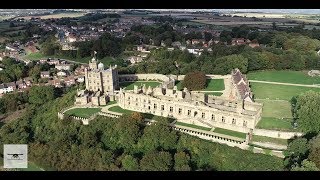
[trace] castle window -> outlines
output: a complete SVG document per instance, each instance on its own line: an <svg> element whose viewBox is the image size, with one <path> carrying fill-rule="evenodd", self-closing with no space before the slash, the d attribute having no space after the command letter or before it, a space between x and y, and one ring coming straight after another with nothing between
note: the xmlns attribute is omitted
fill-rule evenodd
<svg viewBox="0 0 320 180"><path fill-rule="evenodd" d="M138 98L136 98L136 101L138 101Z"/></svg>
<svg viewBox="0 0 320 180"><path fill-rule="evenodd" d="M179 115L180 113L181 115L182 110L180 107L178 110Z"/></svg>
<svg viewBox="0 0 320 180"><path fill-rule="evenodd" d="M157 104L154 104L154 109L157 109Z"/></svg>
<svg viewBox="0 0 320 180"><path fill-rule="evenodd" d="M232 120L232 124L236 124L236 119L234 117Z"/></svg>
<svg viewBox="0 0 320 180"><path fill-rule="evenodd" d="M216 115L212 114L211 119L212 120L214 121L215 120L215 116Z"/></svg>
<svg viewBox="0 0 320 180"><path fill-rule="evenodd" d="M128 105L130 105L130 101L128 101Z"/></svg>
<svg viewBox="0 0 320 180"><path fill-rule="evenodd" d="M136 103L136 106L138 106L138 103Z"/></svg>
<svg viewBox="0 0 320 180"><path fill-rule="evenodd" d="M170 112L173 112L173 107L170 107Z"/></svg>
<svg viewBox="0 0 320 180"><path fill-rule="evenodd" d="M188 116L192 115L191 114L191 110L188 110Z"/></svg>
<svg viewBox="0 0 320 180"><path fill-rule="evenodd" d="M196 110L194 113L194 117L196 117L198 113L197 112Z"/></svg>
<svg viewBox="0 0 320 180"><path fill-rule="evenodd" d="M225 123L225 118L226 117L222 116L222 122Z"/></svg>
<svg viewBox="0 0 320 180"><path fill-rule="evenodd" d="M150 110L150 106L148 106L149 111Z"/></svg>
<svg viewBox="0 0 320 180"><path fill-rule="evenodd" d="M130 97L128 97L128 100L130 100Z"/></svg>
<svg viewBox="0 0 320 180"><path fill-rule="evenodd" d="M146 102L145 98L144 100L144 104Z"/></svg>
<svg viewBox="0 0 320 180"><path fill-rule="evenodd" d="M151 102L149 99L148 101L149 105Z"/></svg>
<svg viewBox="0 0 320 180"><path fill-rule="evenodd" d="M205 118L205 113L202 113L202 118Z"/></svg>
<svg viewBox="0 0 320 180"><path fill-rule="evenodd" d="M99 85L99 83L96 84Z"/></svg>
<svg viewBox="0 0 320 180"><path fill-rule="evenodd" d="M247 121L243 121L243 126L246 127L247 127Z"/></svg>
<svg viewBox="0 0 320 180"><path fill-rule="evenodd" d="M163 112L164 108L164 105L161 105L161 109Z"/></svg>

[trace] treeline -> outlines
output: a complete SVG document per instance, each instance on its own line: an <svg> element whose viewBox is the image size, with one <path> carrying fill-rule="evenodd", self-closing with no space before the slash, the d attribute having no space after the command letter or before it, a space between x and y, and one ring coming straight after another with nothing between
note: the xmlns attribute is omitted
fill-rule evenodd
<svg viewBox="0 0 320 180"><path fill-rule="evenodd" d="M75 90L66 94L61 98L53 99L48 99L44 102L39 102L43 105L31 106L22 118L8 123L1 127L0 132L0 140L1 144L0 148L3 148L2 144L19 143L29 143L29 160L43 167L49 167L59 170L140 170L149 171L154 170L158 171L205 170L283 170L282 159L262 154L255 154L251 152L204 140L177 132L169 128L166 118L158 118L157 123L146 127L142 122L142 116L136 113L116 119L98 116L95 120L91 121L90 126L83 126L77 121L67 120L58 120L57 114L62 108L73 104L74 100Z"/></svg>
<svg viewBox="0 0 320 180"><path fill-rule="evenodd" d="M100 19L109 18L121 18L121 15L117 14L113 14L99 13L89 13L79 18L78 19L82 21L96 21Z"/></svg>
<svg viewBox="0 0 320 180"><path fill-rule="evenodd" d="M282 70L289 69L293 70L314 69L320 68L320 56L316 53L320 46L320 41L318 40L309 38L305 36L285 33L281 33L276 35L270 40L275 42L274 47L260 48L252 48L246 45L236 46L229 46L222 44L216 44L211 47L213 51L209 52L205 51L198 57L187 52L178 50L168 51L165 49L161 49L153 51L151 56L146 61L123 70L123 72L130 71L140 73L151 73L174 74L185 74L196 70L204 72L208 74L228 74L234 68L239 68L244 73L250 71L271 69ZM275 48L280 46L282 48Z"/></svg>

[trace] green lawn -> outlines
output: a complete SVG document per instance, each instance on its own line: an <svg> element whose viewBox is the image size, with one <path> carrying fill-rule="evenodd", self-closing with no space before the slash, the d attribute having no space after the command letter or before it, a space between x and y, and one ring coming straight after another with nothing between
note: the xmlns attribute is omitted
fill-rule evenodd
<svg viewBox="0 0 320 180"><path fill-rule="evenodd" d="M176 125L184 126L193 128L206 131L210 131L212 128L205 127L192 124L191 124L180 122L177 121L175 124Z"/></svg>
<svg viewBox="0 0 320 180"><path fill-rule="evenodd" d="M294 130L291 124L292 120L293 119L281 119L270 117L262 117L260 121L258 123L256 127L258 128L267 129L277 130L292 131Z"/></svg>
<svg viewBox="0 0 320 180"><path fill-rule="evenodd" d="M110 108L107 110L114 112L126 114L132 113L133 111L120 108L122 107L116 106L114 106Z"/></svg>
<svg viewBox="0 0 320 180"><path fill-rule="evenodd" d="M207 87L203 90L208 91L221 91L225 89L224 83L224 79L207 79Z"/></svg>
<svg viewBox="0 0 320 180"><path fill-rule="evenodd" d="M220 92L206 92L205 94L209 95L220 96L224 93Z"/></svg>
<svg viewBox="0 0 320 180"><path fill-rule="evenodd" d="M32 162L28 162L28 168L23 168L18 170L25 171L42 171L41 168Z"/></svg>
<svg viewBox="0 0 320 180"><path fill-rule="evenodd" d="M291 107L291 106L290 102L286 101L281 101L263 100L256 100L256 102L263 103L263 106L262 117L266 117L283 118L292 118Z"/></svg>
<svg viewBox="0 0 320 180"><path fill-rule="evenodd" d="M158 87L156 86L160 85L160 82L156 82L140 81L136 81L134 82L123 82L119 83L120 87L122 88L126 87L126 90L132 90L134 89L134 85L136 85L140 86L144 84L145 84L148 89L149 86L154 87Z"/></svg>
<svg viewBox="0 0 320 180"><path fill-rule="evenodd" d="M284 139L273 138L269 137L254 135L252 137L252 141L263 142L267 142L283 145L288 145L288 140Z"/></svg>
<svg viewBox="0 0 320 180"><path fill-rule="evenodd" d="M304 87L297 86L279 85L270 84L260 83L251 82L250 85L254 95L254 98L263 99L269 98L270 99L277 99L290 101L293 96L300 95L300 94L305 92L311 90L315 91L320 92L320 88Z"/></svg>
<svg viewBox="0 0 320 180"><path fill-rule="evenodd" d="M105 105L110 105L115 104L118 102L116 101L110 101Z"/></svg>
<svg viewBox="0 0 320 180"><path fill-rule="evenodd" d="M175 87L176 85L178 90L183 90L182 83L182 81L175 81Z"/></svg>
<svg viewBox="0 0 320 180"><path fill-rule="evenodd" d="M205 91L223 91L225 89L224 80L222 79L207 79L207 87L204 89L201 90ZM175 85L176 85L178 90L182 90L183 89L182 82L183 81L175 81Z"/></svg>
<svg viewBox="0 0 320 180"><path fill-rule="evenodd" d="M246 134L244 133L239 132L225 129L219 128L215 128L213 132L214 132L227 135L236 137L245 139L246 138Z"/></svg>
<svg viewBox="0 0 320 180"><path fill-rule="evenodd" d="M274 70L270 70L268 71L259 71L250 73L249 72L247 76L249 80L258 80L265 81L282 82L286 83L305 84L320 84L320 77L309 77L306 71L283 71L285 70L279 71Z"/></svg>
<svg viewBox="0 0 320 180"><path fill-rule="evenodd" d="M71 116L75 116L79 117L88 118L94 114L101 111L101 108L74 108L76 109L72 109L64 113Z"/></svg>

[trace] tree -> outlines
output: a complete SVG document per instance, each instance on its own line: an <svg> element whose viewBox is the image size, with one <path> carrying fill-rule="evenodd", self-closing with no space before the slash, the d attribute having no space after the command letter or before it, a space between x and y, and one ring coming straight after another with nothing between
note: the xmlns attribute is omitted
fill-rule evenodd
<svg viewBox="0 0 320 180"><path fill-rule="evenodd" d="M307 160L303 160L301 166L299 166L297 165L292 168L292 171L319 171L319 167L318 169L314 162Z"/></svg>
<svg viewBox="0 0 320 180"><path fill-rule="evenodd" d="M208 32L204 32L204 38L206 42L210 41L212 38L212 34Z"/></svg>
<svg viewBox="0 0 320 180"><path fill-rule="evenodd" d="M54 93L54 88L51 86L32 86L29 93L29 102L37 106L41 105L54 99L55 98Z"/></svg>
<svg viewBox="0 0 320 180"><path fill-rule="evenodd" d="M320 167L320 148L313 148L315 149L311 149L311 151L308 157L309 160L315 163L315 164L319 169Z"/></svg>
<svg viewBox="0 0 320 180"><path fill-rule="evenodd" d="M137 171L139 169L139 165L138 160L134 158L134 157L130 155L126 155L122 160L121 163L122 161L122 166L123 166L125 170L132 171Z"/></svg>
<svg viewBox="0 0 320 180"><path fill-rule="evenodd" d="M151 152L144 155L140 162L140 166L141 170L146 171L167 171L171 170L172 162L172 158L170 153L168 152L163 151L159 152L153 151L155 152Z"/></svg>
<svg viewBox="0 0 320 180"><path fill-rule="evenodd" d="M144 118L142 114L139 112L134 112L132 113L131 114L131 118L136 121L139 122L143 122Z"/></svg>
<svg viewBox="0 0 320 180"><path fill-rule="evenodd" d="M320 114L320 104L319 106L320 98L320 92L308 91L303 94L298 96L296 106L294 110L295 113L296 111L298 128L302 130L302 131L306 133L311 132L319 132L320 130L320 118L319 120Z"/></svg>
<svg viewBox="0 0 320 180"><path fill-rule="evenodd" d="M216 66L214 70L214 74L223 74L221 75L229 74L233 69L238 68L242 73L246 73L247 71L248 63L248 59L244 57L241 55L228 55L230 56L226 56L219 58L217 58L215 62L216 64Z"/></svg>
<svg viewBox="0 0 320 180"><path fill-rule="evenodd" d="M202 72L198 71L194 71L196 72L193 72L186 74L182 83L182 86L187 88L192 91L195 90L200 90L205 88L206 86L206 75Z"/></svg>
<svg viewBox="0 0 320 180"><path fill-rule="evenodd" d="M174 167L175 171L190 171L191 169L189 165L190 161L190 156L184 152L177 152L174 156L174 162L175 160Z"/></svg>

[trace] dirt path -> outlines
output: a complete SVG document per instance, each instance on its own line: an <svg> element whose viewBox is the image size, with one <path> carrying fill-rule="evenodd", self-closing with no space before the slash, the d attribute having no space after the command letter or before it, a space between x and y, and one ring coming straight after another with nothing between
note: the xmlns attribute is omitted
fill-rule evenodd
<svg viewBox="0 0 320 180"><path fill-rule="evenodd" d="M278 82L264 81L253 80L249 80L249 82L265 83L268 84L284 85L295 86L307 87L311 87L320 88L320 86L318 85L311 85L301 84L285 83Z"/></svg>

